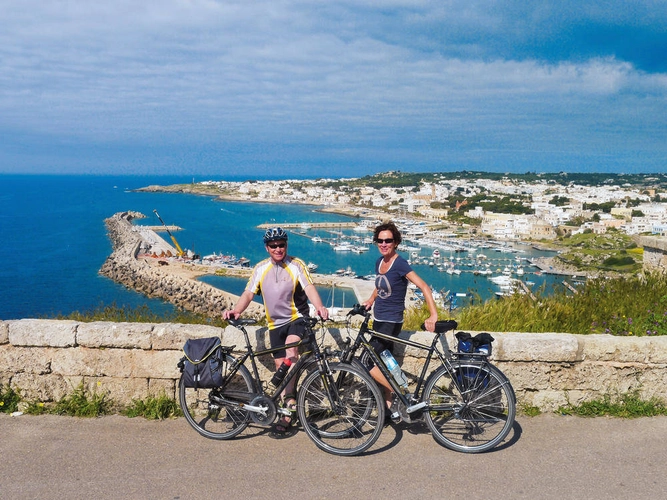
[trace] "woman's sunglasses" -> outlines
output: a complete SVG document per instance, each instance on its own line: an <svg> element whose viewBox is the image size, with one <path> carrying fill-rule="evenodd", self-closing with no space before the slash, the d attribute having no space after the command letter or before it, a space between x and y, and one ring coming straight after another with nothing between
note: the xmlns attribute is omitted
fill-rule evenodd
<svg viewBox="0 0 667 500"><path fill-rule="evenodd" d="M376 240L378 244L387 243L385 244L390 244L394 242L394 239L392 238L389 238L385 239L378 239Z"/></svg>
<svg viewBox="0 0 667 500"><path fill-rule="evenodd" d="M280 248L284 248L286 247L286 243L275 243L271 244L267 244L268 247L272 249Z"/></svg>

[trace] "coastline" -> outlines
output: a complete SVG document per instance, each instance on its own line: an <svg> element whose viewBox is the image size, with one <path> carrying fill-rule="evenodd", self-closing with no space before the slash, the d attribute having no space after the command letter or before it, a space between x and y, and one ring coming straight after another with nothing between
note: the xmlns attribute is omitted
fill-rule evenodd
<svg viewBox="0 0 667 500"><path fill-rule="evenodd" d="M281 200L273 199L261 199L253 198L248 195L236 195L216 192L207 186L178 184L169 186L152 185L137 189L135 191L191 194L195 195L212 197L221 201L272 204L281 204ZM542 257L534 259L533 264L546 274L592 278L614 274L605 272L579 269L564 262L556 256L552 257ZM360 218L363 211L365 217L372 217L382 220L390 218L386 212L365 207L361 208L338 204L334 205L322 205L305 202L298 200L292 200L291 203L314 207L313 210L318 212L335 214L352 218ZM553 243L522 241L518 242L531 245L534 249L542 251L561 252L563 247ZM183 270L185 274L195 278L210 273L205 272ZM414 220L423 221L419 217ZM488 239L490 241L501 241Z"/></svg>

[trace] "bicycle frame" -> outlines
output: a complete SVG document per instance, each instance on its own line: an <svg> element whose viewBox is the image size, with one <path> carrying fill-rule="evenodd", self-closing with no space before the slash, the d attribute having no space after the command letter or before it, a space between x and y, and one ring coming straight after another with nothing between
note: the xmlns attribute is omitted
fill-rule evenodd
<svg viewBox="0 0 667 500"><path fill-rule="evenodd" d="M301 375L307 365L316 364L320 373L329 373L326 356L322 354L317 343L316 335L312 325L306 322L306 334L302 340L279 347L257 350L253 350L245 325L255 324L255 320L230 320L229 322L243 333L245 342L245 352L233 362L226 375L226 380L230 380L246 362L249 358L252 370L252 374L256 393L252 396L266 396L275 404L292 379ZM300 355L296 363L288 372L283 380L272 394L268 394L259 373L256 359L286 349L304 346L310 347L307 351ZM239 408L262 413L264 409L244 403L239 403ZM284 408L277 408L278 413L289 416L291 410ZM222 347L231 353L235 346ZM334 401L330 390L327 391L333 405ZM223 383L222 390L225 387Z"/></svg>
<svg viewBox="0 0 667 500"><path fill-rule="evenodd" d="M445 336L445 332L457 327L454 321L452 327L442 332L435 333L432 341L429 345L388 335L375 331L367 326L370 319L370 313L366 311L362 312L353 309L352 313L363 314L364 319L359 329L354 343L345 350L342 357L344 362L351 362L360 347L370 357L386 379L399 400L403 403L408 414L413 413L426 407L428 403L420 400L420 395L427 378L431 362L435 355L449 373L453 373L452 362L452 354ZM408 346L427 351L426 359L421 370L414 393L404 394L400 387L370 343L372 336L397 344ZM489 363L485 356L471 353L469 358L478 362L483 365ZM439 339L442 344L443 352L437 346ZM466 392L463 388L458 387L462 393ZM454 383L458 383L453 376Z"/></svg>

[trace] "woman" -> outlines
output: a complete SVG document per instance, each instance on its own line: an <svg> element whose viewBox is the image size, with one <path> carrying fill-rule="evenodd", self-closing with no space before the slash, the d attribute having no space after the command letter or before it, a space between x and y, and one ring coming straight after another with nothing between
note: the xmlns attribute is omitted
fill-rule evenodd
<svg viewBox="0 0 667 500"><path fill-rule="evenodd" d="M400 232L393 222L388 222L375 227L373 240L377 245L381 256L376 262L376 273L375 288L370 298L363 303L367 310L374 306L373 330L378 332L397 337L402 328L408 282L414 283L422 292L431 315L425 322L426 330L433 332L438 318L436 305L430 288L416 273L405 259L396 252L397 248L402 240ZM392 388L377 366L373 366L370 370L371 375L381 385L387 406L391 409L393 397ZM386 349L393 353L393 342L383 340L373 337L371 344L378 355ZM398 418L397 412L390 411L390 415L393 421Z"/></svg>

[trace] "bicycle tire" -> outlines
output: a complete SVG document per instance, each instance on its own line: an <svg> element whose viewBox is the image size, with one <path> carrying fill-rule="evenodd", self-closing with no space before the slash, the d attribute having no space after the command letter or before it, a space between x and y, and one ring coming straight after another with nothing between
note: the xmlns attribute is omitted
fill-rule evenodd
<svg viewBox="0 0 667 500"><path fill-rule="evenodd" d="M187 422L201 435L211 439L222 440L234 438L247 427L249 422L249 413L233 404L225 404L224 400L249 403L253 394L253 380L246 366L240 366L232 380L227 380L222 389L209 389L186 387L180 379L179 384L179 403ZM234 362L234 358L230 354L226 354L224 368Z"/></svg>
<svg viewBox="0 0 667 500"><path fill-rule="evenodd" d="M429 404L424 412L424 418L435 440L444 446L452 450L465 453L478 453L490 450L499 444L508 434L513 427L516 411L516 403L513 389L506 376L497 368L487 363L471 361L458 361L451 364L451 372L444 365L430 376L425 386L422 400Z"/></svg>
<svg viewBox="0 0 667 500"><path fill-rule="evenodd" d="M351 456L358 455L372 446L380 436L384 425L385 404L380 392L375 383L366 372L349 364L341 363L330 363L331 377L326 379L333 381L334 391L340 402L339 411L335 411L331 406L324 383L325 379L319 371L313 371L304 380L298 393L298 410L299 419L306 433L316 446L326 452L342 456Z"/></svg>

